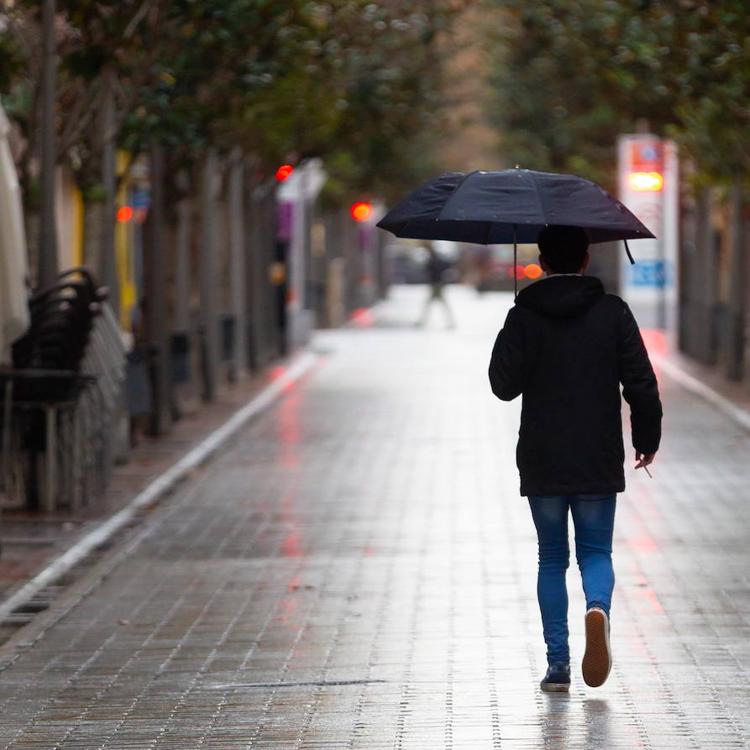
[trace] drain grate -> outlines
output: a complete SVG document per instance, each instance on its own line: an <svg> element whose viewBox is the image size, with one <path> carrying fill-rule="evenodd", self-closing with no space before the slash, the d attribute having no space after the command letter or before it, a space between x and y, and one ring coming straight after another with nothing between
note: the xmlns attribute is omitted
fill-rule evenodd
<svg viewBox="0 0 750 750"><path fill-rule="evenodd" d="M2 625L14 625L18 626L23 625L31 621L35 615L48 609L54 600L57 598L64 587L61 585L51 585L39 591L29 600L11 612L9 616L4 619Z"/></svg>

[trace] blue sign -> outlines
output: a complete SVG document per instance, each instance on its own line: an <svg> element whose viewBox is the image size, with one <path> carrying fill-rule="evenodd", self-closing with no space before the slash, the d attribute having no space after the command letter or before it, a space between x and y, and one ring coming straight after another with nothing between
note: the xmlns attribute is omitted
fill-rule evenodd
<svg viewBox="0 0 750 750"><path fill-rule="evenodd" d="M134 208L149 208L150 204L150 191L139 187L137 187L132 190L131 197L131 206Z"/></svg>
<svg viewBox="0 0 750 750"><path fill-rule="evenodd" d="M637 260L635 265L630 267L630 285L637 287L664 288L668 282L666 264L664 260Z"/></svg>

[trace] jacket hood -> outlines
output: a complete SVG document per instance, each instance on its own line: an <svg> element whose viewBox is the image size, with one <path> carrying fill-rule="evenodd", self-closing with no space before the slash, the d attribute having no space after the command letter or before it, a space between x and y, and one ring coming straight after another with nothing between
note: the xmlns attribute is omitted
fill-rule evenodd
<svg viewBox="0 0 750 750"><path fill-rule="evenodd" d="M602 283L598 278L586 276L568 275L555 275L538 281L521 291L518 295L516 302L518 306L527 308L546 316L557 317L577 317L587 312L605 293Z"/></svg>

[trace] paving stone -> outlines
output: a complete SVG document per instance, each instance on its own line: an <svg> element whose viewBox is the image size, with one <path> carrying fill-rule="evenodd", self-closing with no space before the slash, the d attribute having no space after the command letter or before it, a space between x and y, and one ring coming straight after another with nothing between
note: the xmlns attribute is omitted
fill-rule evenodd
<svg viewBox="0 0 750 750"><path fill-rule="evenodd" d="M748 747L750 607L747 488L750 436L710 406L660 374L666 412L664 445L654 466L654 480L628 469L628 490L618 501L614 557L618 581L613 608L614 671L604 687L591 691L575 671L570 695L545 695L537 687L546 662L535 595L536 542L526 501L519 497L514 455L520 404L500 404L490 394L485 372L492 343L510 297L450 288L460 327L414 329L424 289L399 288L376 312L376 326L319 334L322 361L316 371L233 440L224 452L150 515L142 542L102 584L0 674L0 748L221 749L447 748L692 749ZM570 571L573 658L582 656L584 604L576 571Z"/></svg>

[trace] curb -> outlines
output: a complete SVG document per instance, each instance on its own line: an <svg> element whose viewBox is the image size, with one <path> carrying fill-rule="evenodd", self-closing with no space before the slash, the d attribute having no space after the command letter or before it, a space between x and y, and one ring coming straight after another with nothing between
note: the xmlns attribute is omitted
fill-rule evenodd
<svg viewBox="0 0 750 750"><path fill-rule="evenodd" d="M750 411L738 406L715 390L687 372L677 365L665 358L659 357L652 357L653 363L678 384L716 407L738 425L750 433Z"/></svg>
<svg viewBox="0 0 750 750"><path fill-rule="evenodd" d="M205 462L231 437L256 416L267 408L292 385L311 369L318 357L308 350L294 360L287 370L258 393L222 425L211 433L139 493L122 509L81 538L76 544L50 563L6 600L0 603L0 622L4 622L17 609L28 603L37 593L57 580L127 525L141 509L154 504L175 488L191 471Z"/></svg>

